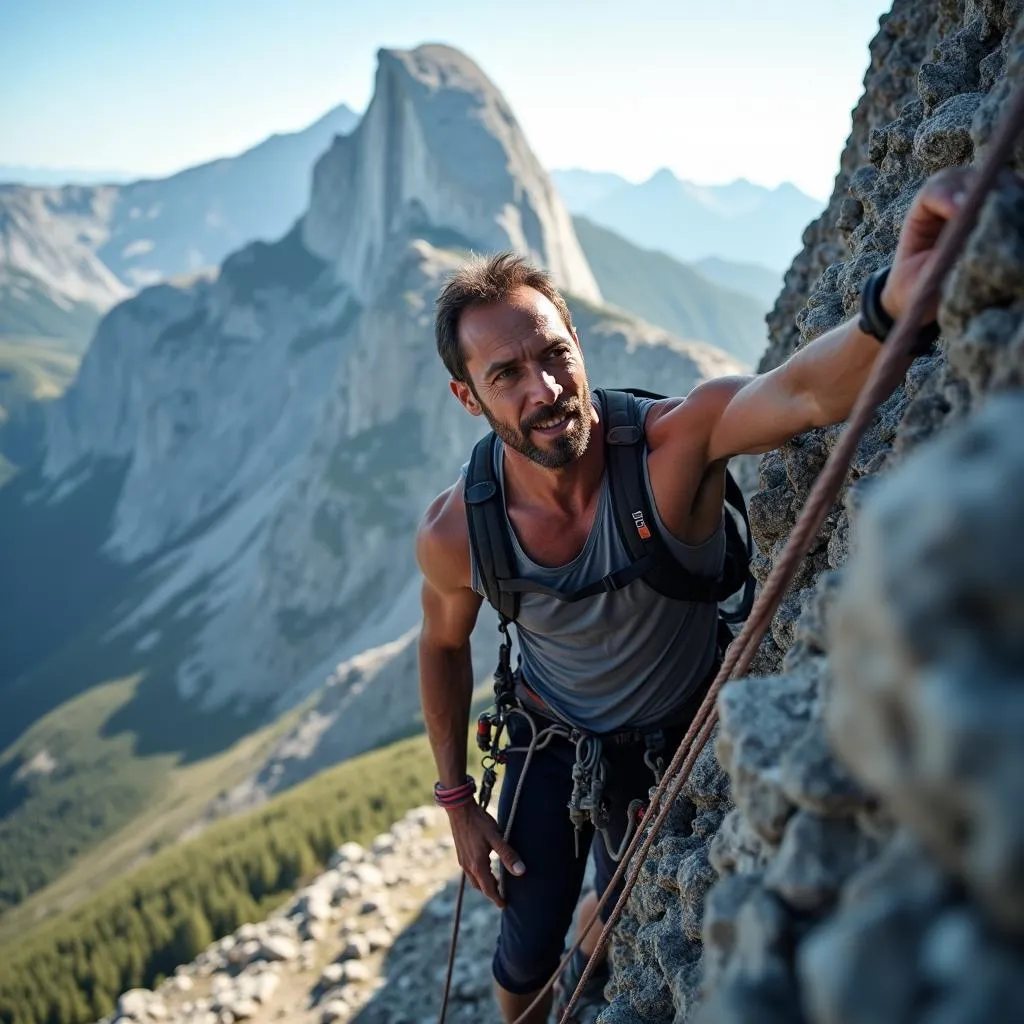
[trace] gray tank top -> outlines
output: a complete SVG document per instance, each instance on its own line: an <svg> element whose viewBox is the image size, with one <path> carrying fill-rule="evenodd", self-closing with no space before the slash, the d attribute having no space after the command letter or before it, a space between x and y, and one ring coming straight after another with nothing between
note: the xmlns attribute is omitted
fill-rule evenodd
<svg viewBox="0 0 1024 1024"><path fill-rule="evenodd" d="M581 728L598 733L659 724L683 706L710 671L716 654L717 604L682 602L659 595L641 578L620 590L569 603L539 593L522 593L516 629L525 681L560 714ZM569 563L556 567L541 566L527 556L506 515L517 575L565 593L573 592L632 562L616 527L606 472L603 478L594 523L581 552ZM725 552L724 522L701 546L690 546L670 535L650 497L655 520L669 549L684 567L697 574L716 575L721 569ZM504 446L495 446L496 471L504 503ZM471 553L472 589L484 596L478 566ZM653 401L640 399L642 422ZM645 454L644 479L650 496L650 480Z"/></svg>

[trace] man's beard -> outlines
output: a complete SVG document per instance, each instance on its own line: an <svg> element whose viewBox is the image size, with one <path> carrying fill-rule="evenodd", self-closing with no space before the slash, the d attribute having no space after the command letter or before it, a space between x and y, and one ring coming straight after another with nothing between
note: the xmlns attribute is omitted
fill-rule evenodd
<svg viewBox="0 0 1024 1024"><path fill-rule="evenodd" d="M477 396L478 401L489 424L505 445L544 468L559 469L569 465L584 453L588 445L592 423L592 400L588 383L584 381L579 394L561 400L530 415L516 427L498 420ZM530 440L532 429L537 423L562 414L572 416L575 422L567 426L566 431L552 439L546 448L539 447Z"/></svg>

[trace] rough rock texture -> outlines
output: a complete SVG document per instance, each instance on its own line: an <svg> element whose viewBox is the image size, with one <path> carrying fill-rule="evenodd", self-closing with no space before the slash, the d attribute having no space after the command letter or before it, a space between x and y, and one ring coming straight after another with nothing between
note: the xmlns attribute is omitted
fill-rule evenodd
<svg viewBox="0 0 1024 1024"><path fill-rule="evenodd" d="M692 781L637 890L615 951L614 1001L601 1020L621 1024L660 1021L928 1024L1024 1020L1024 792L1024 647L1024 565L1021 561L1024 380L1024 187L1005 179L992 196L943 294L939 354L914 362L906 381L884 405L857 453L847 486L772 623L750 676L722 689L718 737L702 754L706 776ZM908 204L927 174L980 159L1012 85L1024 86L1024 5L1017 0L898 0L880 27L830 208L811 226L771 318L772 338L764 370L853 314L866 275L890 260ZM811 431L760 460L760 488L749 504L759 547L756 574L766 579L840 430ZM697 828L701 798L725 817L709 844ZM704 907L696 935L687 914ZM1020 145L1013 169L1024 171L1024 145Z"/></svg>

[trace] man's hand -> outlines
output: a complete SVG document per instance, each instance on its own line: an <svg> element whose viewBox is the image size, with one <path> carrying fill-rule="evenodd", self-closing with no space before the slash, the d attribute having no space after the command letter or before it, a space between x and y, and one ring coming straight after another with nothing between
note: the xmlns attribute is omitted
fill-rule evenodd
<svg viewBox="0 0 1024 1024"><path fill-rule="evenodd" d="M899 319L908 307L911 294L920 278L925 274L933 261L936 244L945 225L955 215L965 199L968 187L976 173L973 168L959 167L945 169L928 178L916 195L902 227L890 273L881 297L883 308L895 319ZM923 323L930 323L936 318L940 296L936 295L926 313Z"/></svg>
<svg viewBox="0 0 1024 1024"><path fill-rule="evenodd" d="M490 854L492 850L497 853L506 870L517 876L525 873L525 867L515 852L502 837L496 821L481 807L474 802L447 810L459 863L473 887L480 891L501 909L505 905L498 888L497 881L491 869Z"/></svg>

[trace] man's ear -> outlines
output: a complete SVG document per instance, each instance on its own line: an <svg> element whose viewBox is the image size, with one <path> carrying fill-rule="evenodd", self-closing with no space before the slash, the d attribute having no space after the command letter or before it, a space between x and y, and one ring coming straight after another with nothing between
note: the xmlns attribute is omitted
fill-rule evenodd
<svg viewBox="0 0 1024 1024"><path fill-rule="evenodd" d="M451 391L466 410L475 416L479 416L483 414L483 410L474 393L467 383L452 378L449 383Z"/></svg>

